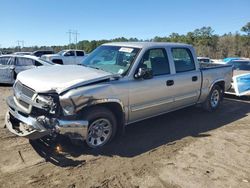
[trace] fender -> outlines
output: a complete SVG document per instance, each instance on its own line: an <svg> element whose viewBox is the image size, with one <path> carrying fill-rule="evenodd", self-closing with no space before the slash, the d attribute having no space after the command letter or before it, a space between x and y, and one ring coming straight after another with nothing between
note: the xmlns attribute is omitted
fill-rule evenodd
<svg viewBox="0 0 250 188"><path fill-rule="evenodd" d="M209 87L209 92L210 92L214 85L218 83L219 82L224 82L225 84L225 80L223 79L217 79L216 81L215 79Z"/></svg>

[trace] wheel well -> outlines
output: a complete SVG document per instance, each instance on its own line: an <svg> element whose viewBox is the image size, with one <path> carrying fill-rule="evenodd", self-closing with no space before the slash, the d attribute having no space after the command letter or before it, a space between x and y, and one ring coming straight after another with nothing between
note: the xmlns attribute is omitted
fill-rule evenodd
<svg viewBox="0 0 250 188"><path fill-rule="evenodd" d="M60 59L53 59L52 62L58 64L63 64L63 61Z"/></svg>
<svg viewBox="0 0 250 188"><path fill-rule="evenodd" d="M123 111L122 107L119 103L115 102L107 102L109 103L105 103L97 104L87 107L83 109L83 112L88 110L90 108L94 107L98 107L98 106L106 108L112 112L116 118L117 122L117 135L122 134L124 131L125 125L124 127L125 123L125 115Z"/></svg>
<svg viewBox="0 0 250 188"><path fill-rule="evenodd" d="M225 82L224 81L220 81L218 82L217 82L213 85L218 85L223 91L224 93L225 89Z"/></svg>

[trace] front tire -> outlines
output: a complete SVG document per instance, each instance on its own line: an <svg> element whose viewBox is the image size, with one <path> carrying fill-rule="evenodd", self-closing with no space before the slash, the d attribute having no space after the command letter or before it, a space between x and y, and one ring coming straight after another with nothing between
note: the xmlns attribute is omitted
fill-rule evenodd
<svg viewBox="0 0 250 188"><path fill-rule="evenodd" d="M206 100L203 105L203 108L207 111L212 112L218 109L223 98L223 90L220 86L216 85L214 85L211 90Z"/></svg>
<svg viewBox="0 0 250 188"><path fill-rule="evenodd" d="M84 116L85 119L89 121L89 125L86 140L87 145L92 148L98 148L103 146L110 142L114 137L116 133L117 127L117 121L113 113L108 109L104 107L93 107L89 109L88 109Z"/></svg>

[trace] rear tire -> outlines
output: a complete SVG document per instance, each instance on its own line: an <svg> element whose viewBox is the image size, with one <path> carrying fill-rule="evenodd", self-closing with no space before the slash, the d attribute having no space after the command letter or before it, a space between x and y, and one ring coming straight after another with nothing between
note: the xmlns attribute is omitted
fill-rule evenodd
<svg viewBox="0 0 250 188"><path fill-rule="evenodd" d="M105 145L111 141L114 137L116 133L117 129L117 122L116 118L112 112L108 109L104 107L93 107L89 109L84 113L84 119L88 120L89 121L89 125L87 133L86 142L89 147L94 148L99 148Z"/></svg>
<svg viewBox="0 0 250 188"><path fill-rule="evenodd" d="M222 88L218 85L214 85L211 90L206 100L203 104L203 108L207 111L212 112L217 110L218 109L223 98L223 92L224 92Z"/></svg>

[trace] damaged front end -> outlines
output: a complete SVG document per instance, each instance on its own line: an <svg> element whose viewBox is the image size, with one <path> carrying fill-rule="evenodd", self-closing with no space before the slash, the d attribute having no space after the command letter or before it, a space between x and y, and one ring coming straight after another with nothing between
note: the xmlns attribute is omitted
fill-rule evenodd
<svg viewBox="0 0 250 188"><path fill-rule="evenodd" d="M28 138L29 139L37 139L47 135L62 134L67 135L76 139L85 139L87 133L88 121L79 120L76 118L71 118L64 116L62 110L60 106L59 97L57 94L38 94L33 90L22 84L21 82L17 81L14 86L14 96L7 97L7 103L9 107L9 110L6 115L5 122L8 129L13 133L19 136Z"/></svg>

